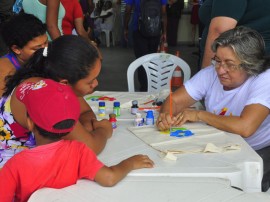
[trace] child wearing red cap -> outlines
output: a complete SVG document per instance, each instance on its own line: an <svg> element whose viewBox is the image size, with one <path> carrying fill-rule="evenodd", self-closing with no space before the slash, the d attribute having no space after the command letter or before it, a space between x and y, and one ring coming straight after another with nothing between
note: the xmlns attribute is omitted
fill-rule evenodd
<svg viewBox="0 0 270 202"><path fill-rule="evenodd" d="M62 188L76 183L77 180L82 178L96 181L98 183L103 186L113 186L128 174L131 170L143 168L149 168L153 167L153 162L146 155L137 155L129 158L112 167L108 167L98 160L94 152L83 143L69 140L62 140L61 137L66 135L72 130L80 115L80 104L77 97L69 86L47 79L43 79L36 83L33 82L23 83L15 90L16 96L25 106L27 110L27 123L28 129L34 133L37 145L35 148L22 151L11 158L0 171L0 202L21 201L27 201L33 192L43 187L58 188Z"/></svg>

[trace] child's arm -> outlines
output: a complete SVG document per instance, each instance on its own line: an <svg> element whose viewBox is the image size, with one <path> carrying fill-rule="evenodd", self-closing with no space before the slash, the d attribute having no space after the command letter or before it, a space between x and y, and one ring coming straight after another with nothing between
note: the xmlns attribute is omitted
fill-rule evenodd
<svg viewBox="0 0 270 202"><path fill-rule="evenodd" d="M93 131L91 131L92 136L93 135L99 135L103 133L104 135L107 139L111 138L113 131L111 121L110 123L108 119L103 119L99 121L95 119L92 119L93 129Z"/></svg>
<svg viewBox="0 0 270 202"><path fill-rule="evenodd" d="M81 109L80 116L80 120L79 118L80 123L84 126L87 131L89 132L93 130L92 119L96 119L96 116L92 109L84 99L83 97L78 97L80 104Z"/></svg>
<svg viewBox="0 0 270 202"><path fill-rule="evenodd" d="M145 168L152 168L154 164L154 162L146 155L135 155L125 160L114 166L109 167L105 166L102 167L97 173L95 177L95 181L101 185L104 186L113 186L121 180L131 171L136 169Z"/></svg>

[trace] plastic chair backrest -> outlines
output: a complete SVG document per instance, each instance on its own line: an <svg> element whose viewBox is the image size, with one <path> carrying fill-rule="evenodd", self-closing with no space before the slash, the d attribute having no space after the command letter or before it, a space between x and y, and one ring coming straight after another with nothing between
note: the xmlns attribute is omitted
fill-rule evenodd
<svg viewBox="0 0 270 202"><path fill-rule="evenodd" d="M183 82L185 82L189 79L191 75L191 71L189 65L183 60L177 56L165 53L153 53L151 54L145 55L137 59L130 64L127 71L128 89L129 92L135 92L134 81L134 74L137 68L143 66L145 70L147 75L148 85L148 92L158 92L163 89L170 89L170 81L172 77L174 70L178 66L182 69L183 73Z"/></svg>
<svg viewBox="0 0 270 202"><path fill-rule="evenodd" d="M101 29L101 33L105 33L105 38L106 42L105 42L107 47L110 47L110 34L112 38L112 42L113 46L115 46L114 31L114 27L116 16L115 12L113 12L113 22L112 20L113 25L112 25L111 29Z"/></svg>

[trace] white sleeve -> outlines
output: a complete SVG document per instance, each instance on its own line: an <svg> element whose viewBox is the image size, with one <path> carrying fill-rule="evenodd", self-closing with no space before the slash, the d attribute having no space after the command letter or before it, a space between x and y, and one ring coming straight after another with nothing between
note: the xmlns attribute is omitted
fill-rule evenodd
<svg viewBox="0 0 270 202"><path fill-rule="evenodd" d="M203 99L206 95L209 89L211 88L212 84L217 77L214 67L210 66L201 70L196 74L189 80L184 84L185 87L187 92L194 100L198 101Z"/></svg>
<svg viewBox="0 0 270 202"><path fill-rule="evenodd" d="M255 104L261 104L265 106L270 109L270 70L266 70L268 71L262 73L255 78L254 81L249 90L249 94L248 99L246 103L246 105Z"/></svg>

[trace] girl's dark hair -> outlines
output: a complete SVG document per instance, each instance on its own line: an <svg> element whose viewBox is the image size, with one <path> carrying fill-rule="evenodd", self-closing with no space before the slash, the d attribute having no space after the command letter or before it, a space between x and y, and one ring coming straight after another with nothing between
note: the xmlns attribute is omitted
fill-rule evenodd
<svg viewBox="0 0 270 202"><path fill-rule="evenodd" d="M52 140L55 140L62 139L60 138L68 134L68 132L66 133L53 133L45 130L36 125L35 126L38 131L41 136L42 134L42 136ZM68 129L74 126L75 122L75 120L71 119L66 119L68 120L64 120L58 123L53 126L56 129Z"/></svg>
<svg viewBox="0 0 270 202"><path fill-rule="evenodd" d="M16 15L6 22L1 26L1 34L3 39L7 46L10 50L11 52L11 46L14 45L18 46L19 48L23 48L27 43L36 37L43 35L46 33L46 25L41 21L33 15L24 13L20 13L19 15Z"/></svg>
<svg viewBox="0 0 270 202"><path fill-rule="evenodd" d="M34 77L38 77L49 78L56 81L60 81L62 79L67 79L70 84L73 85L80 80L88 76L90 71L99 57L99 53L96 47L88 42L80 36L70 35L65 35L60 37L49 43L47 50L47 57L45 53L44 48L37 50L27 63L21 68L13 75L6 78L6 87L3 96L8 96L17 85L22 81L29 78Z"/></svg>

